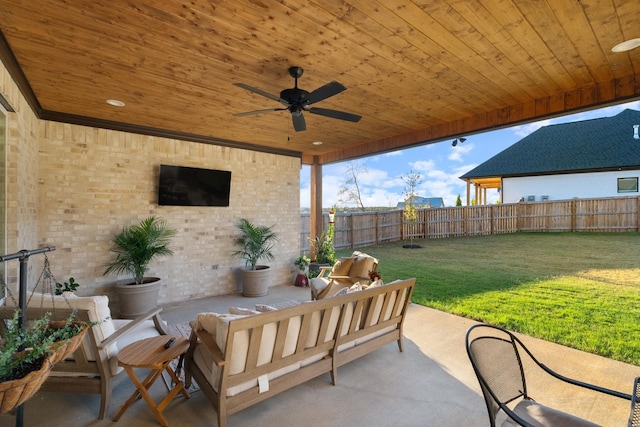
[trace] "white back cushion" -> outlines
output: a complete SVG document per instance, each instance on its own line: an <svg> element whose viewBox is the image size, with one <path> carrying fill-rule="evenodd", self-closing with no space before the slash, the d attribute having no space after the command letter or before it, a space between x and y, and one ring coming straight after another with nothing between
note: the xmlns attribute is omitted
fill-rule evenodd
<svg viewBox="0 0 640 427"><path fill-rule="evenodd" d="M66 299L62 296L56 295L37 293L33 293L33 295L27 295L28 307L37 309L41 307L46 311L53 311L54 308L65 309L74 308L88 311L89 321L98 323L93 328L96 339L100 342L115 332L115 327L111 320L111 314L108 305L108 297L103 295L80 297L67 294ZM87 354L89 360L96 360L92 348L86 340L90 338L86 337L84 344ZM118 351L115 344L109 347L108 351L110 355ZM11 306L8 300L7 305Z"/></svg>

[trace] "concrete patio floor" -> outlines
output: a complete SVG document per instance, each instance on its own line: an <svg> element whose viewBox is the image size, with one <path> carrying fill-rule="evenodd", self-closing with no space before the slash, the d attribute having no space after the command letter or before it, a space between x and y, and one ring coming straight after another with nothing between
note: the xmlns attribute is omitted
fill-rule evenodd
<svg viewBox="0 0 640 427"><path fill-rule="evenodd" d="M405 322L405 352L400 353L396 344L388 345L339 369L336 386L331 386L328 373L233 415L227 419L230 426L489 426L486 408L476 379L466 354L464 343L465 333L474 321L412 304ZM99 397L95 395L39 392L24 406L24 425L29 427L50 426L89 426L96 427L131 426L150 427L159 425L143 401L136 402L115 425L111 419L133 391L132 383L126 378L114 388L112 402L106 419L98 420ZM524 336L523 341L544 363L566 375L630 394L634 377L640 376L640 367L614 361ZM605 426L626 426L629 410L628 401L607 397L536 377L529 380L529 391L538 400ZM205 311L226 312L229 306L251 307L257 303L275 303L293 299L304 301L309 299L309 289L290 286L271 287L268 296L257 298L245 298L240 295L228 295L184 302L165 307L162 315L169 325L194 320L197 313ZM164 412L170 426L217 426L215 411L202 392L194 392L189 400L177 396ZM150 390L158 402L167 391L160 380ZM3 414L0 418L0 426L15 426L15 417Z"/></svg>

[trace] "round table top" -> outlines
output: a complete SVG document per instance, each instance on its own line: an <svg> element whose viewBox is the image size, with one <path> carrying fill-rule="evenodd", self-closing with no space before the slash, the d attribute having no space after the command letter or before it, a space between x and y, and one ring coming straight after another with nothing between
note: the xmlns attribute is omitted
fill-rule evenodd
<svg viewBox="0 0 640 427"><path fill-rule="evenodd" d="M189 343L187 339L183 337L172 335L163 335L141 340L128 345L118 352L118 364L122 366L129 366L139 368L157 368L185 353L188 347ZM171 338L176 338L174 343L170 348L165 349L165 345Z"/></svg>

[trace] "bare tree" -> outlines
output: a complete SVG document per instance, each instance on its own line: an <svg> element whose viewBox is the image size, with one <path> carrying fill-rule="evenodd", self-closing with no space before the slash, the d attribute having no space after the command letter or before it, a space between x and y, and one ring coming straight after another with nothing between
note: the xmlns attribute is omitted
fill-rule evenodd
<svg viewBox="0 0 640 427"><path fill-rule="evenodd" d="M417 213L415 205L417 195L416 192L416 187L423 182L422 181L420 173L411 171L406 175L402 176L401 178L405 185L403 192L405 199L405 205L404 216L407 223L411 225L410 240L410 245L404 245L405 248L418 248L421 246L413 244L414 226L417 220Z"/></svg>
<svg viewBox="0 0 640 427"><path fill-rule="evenodd" d="M354 205L364 211L365 208L362 199L360 188L359 179L361 175L367 172L367 169L362 166L362 164L349 162L345 172L345 182L339 187L337 203L343 205Z"/></svg>

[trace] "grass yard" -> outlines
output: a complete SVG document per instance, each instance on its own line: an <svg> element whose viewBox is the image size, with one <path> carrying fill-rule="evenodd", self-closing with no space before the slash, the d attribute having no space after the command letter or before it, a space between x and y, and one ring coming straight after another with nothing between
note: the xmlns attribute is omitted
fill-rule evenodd
<svg viewBox="0 0 640 427"><path fill-rule="evenodd" d="M413 241L421 245L422 249L402 249L402 241L358 249L380 259L380 271L385 282L401 278L417 277L412 302L466 317L502 326L525 334L640 366L640 233L520 233L501 235ZM349 255L351 250L337 252L339 256Z"/></svg>

